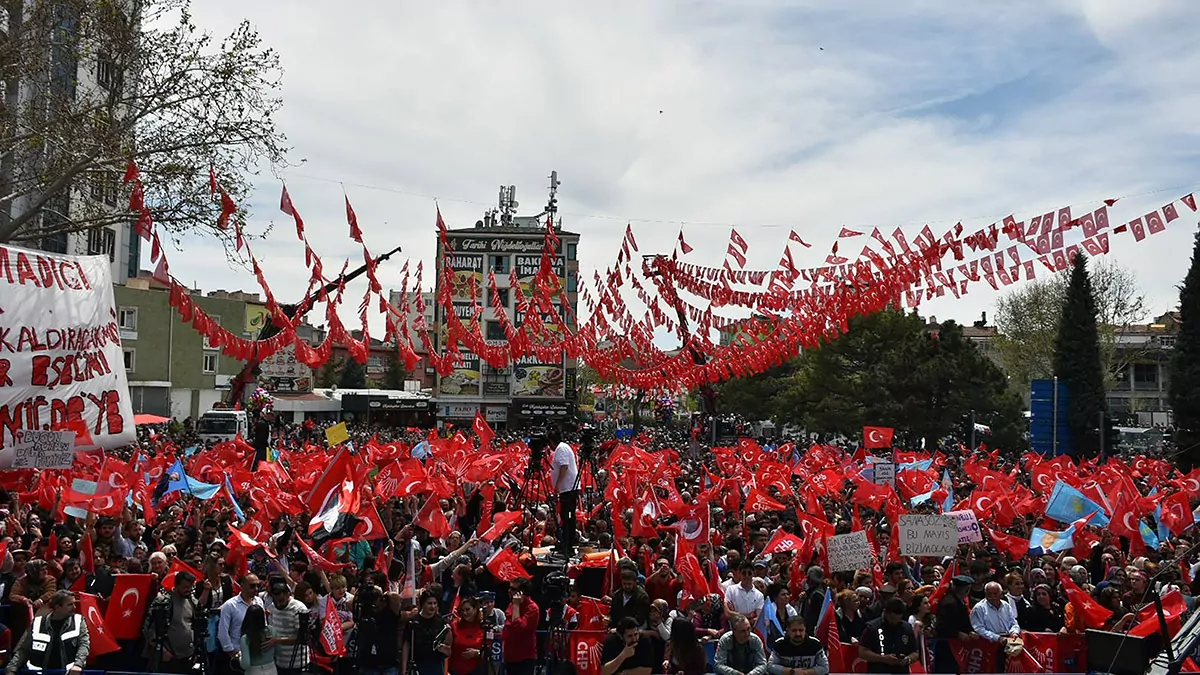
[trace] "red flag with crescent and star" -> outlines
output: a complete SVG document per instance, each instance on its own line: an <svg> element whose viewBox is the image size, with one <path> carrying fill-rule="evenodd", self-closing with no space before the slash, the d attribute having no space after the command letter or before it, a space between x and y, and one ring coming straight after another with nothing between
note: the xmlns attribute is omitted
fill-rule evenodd
<svg viewBox="0 0 1200 675"><path fill-rule="evenodd" d="M78 593L79 611L86 623L90 640L90 649L88 661L92 663L96 657L113 652L119 651L120 647L107 629L104 618L99 610L97 596L89 594Z"/></svg>
<svg viewBox="0 0 1200 675"><path fill-rule="evenodd" d="M111 636L116 640L137 638L140 634L143 620L150 598L150 591L154 576L148 574L117 574L110 598L104 620Z"/></svg>
<svg viewBox="0 0 1200 675"><path fill-rule="evenodd" d="M863 447L867 449L887 448L892 446L892 442L894 434L894 429L887 427L863 426Z"/></svg>

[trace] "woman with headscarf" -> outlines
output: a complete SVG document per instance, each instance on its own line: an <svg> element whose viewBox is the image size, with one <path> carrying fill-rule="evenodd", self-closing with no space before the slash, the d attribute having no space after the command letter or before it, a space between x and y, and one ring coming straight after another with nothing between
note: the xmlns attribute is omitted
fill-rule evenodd
<svg viewBox="0 0 1200 675"><path fill-rule="evenodd" d="M1021 628L1027 631L1056 633L1064 630L1065 621L1063 608L1054 602L1052 592L1049 586L1045 584L1041 584L1034 588L1030 605L1020 619Z"/></svg>

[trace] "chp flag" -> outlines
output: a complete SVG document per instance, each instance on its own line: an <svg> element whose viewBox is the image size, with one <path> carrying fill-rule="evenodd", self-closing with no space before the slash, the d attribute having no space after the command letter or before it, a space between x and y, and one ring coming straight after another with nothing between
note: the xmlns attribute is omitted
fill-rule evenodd
<svg viewBox="0 0 1200 675"><path fill-rule="evenodd" d="M15 448L22 445L22 431L77 429L76 439L90 437L95 446L107 449L128 445L136 440L125 358L107 256L67 256L0 245L0 449L0 469L9 467L15 456Z"/></svg>

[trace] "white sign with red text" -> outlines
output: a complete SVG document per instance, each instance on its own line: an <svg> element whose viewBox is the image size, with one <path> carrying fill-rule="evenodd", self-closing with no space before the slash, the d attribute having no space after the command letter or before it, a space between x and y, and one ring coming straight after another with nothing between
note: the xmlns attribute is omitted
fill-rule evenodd
<svg viewBox="0 0 1200 675"><path fill-rule="evenodd" d="M0 446L7 455L22 442L20 431L75 429L80 437L84 428L96 446L115 448L135 441L135 429L111 281L110 262L106 256L69 256L0 245Z"/></svg>

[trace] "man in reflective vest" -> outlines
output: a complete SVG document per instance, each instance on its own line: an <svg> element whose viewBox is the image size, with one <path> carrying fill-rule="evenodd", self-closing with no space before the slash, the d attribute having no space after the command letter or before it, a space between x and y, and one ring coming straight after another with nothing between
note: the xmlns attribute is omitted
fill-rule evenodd
<svg viewBox="0 0 1200 675"><path fill-rule="evenodd" d="M76 603L74 594L65 590L59 590L49 599L50 613L35 618L29 630L20 641L7 668L7 674L12 675L23 668L35 672L47 670L65 670L70 675L81 673L90 652L90 641L86 623L83 617L76 613Z"/></svg>

